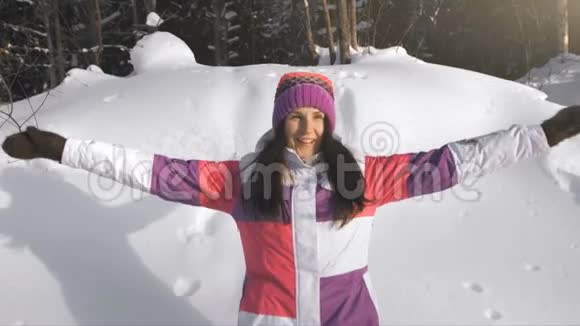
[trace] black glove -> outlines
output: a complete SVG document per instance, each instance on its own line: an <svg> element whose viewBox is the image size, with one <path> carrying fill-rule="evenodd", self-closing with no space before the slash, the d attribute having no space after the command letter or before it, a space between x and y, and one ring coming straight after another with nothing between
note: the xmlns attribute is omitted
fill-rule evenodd
<svg viewBox="0 0 580 326"><path fill-rule="evenodd" d="M541 124L549 144L551 148L567 138L572 137L580 133L580 105L563 108L551 118L545 121Z"/></svg>
<svg viewBox="0 0 580 326"><path fill-rule="evenodd" d="M37 129L36 127L28 126L26 130L9 136L5 139L2 145L2 148L5 153L14 158L28 160L28 159L41 158L51 159L61 163L66 138L54 133Z"/></svg>

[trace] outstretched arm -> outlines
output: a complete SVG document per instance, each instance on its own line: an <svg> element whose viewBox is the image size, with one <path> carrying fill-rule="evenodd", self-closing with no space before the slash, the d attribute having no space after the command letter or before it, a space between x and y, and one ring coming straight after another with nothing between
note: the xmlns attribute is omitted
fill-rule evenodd
<svg viewBox="0 0 580 326"><path fill-rule="evenodd" d="M449 143L440 148L425 152L402 154L387 156L365 156L365 176L367 187L367 197L374 199L376 205L380 205L395 201L445 190L457 184L468 177L477 177L489 174L496 170L525 159L535 157L548 152L550 148L564 140L580 133L580 106L574 106L560 110L557 114L540 125L526 126L513 125L509 129L499 131L473 138Z"/></svg>
<svg viewBox="0 0 580 326"><path fill-rule="evenodd" d="M106 143L93 140L66 139L60 135L28 126L27 131L9 136L2 145L3 150L10 156L22 159L45 158L52 159L64 165L85 170L140 190L154 194L166 200L215 209L230 214L232 211L240 190L239 161L221 161L187 160L171 158L162 155L146 153L119 145Z"/></svg>

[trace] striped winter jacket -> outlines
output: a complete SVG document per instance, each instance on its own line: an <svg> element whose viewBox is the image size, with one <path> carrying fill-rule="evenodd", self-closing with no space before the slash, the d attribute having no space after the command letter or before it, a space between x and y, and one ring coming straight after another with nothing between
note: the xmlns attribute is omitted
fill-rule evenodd
<svg viewBox="0 0 580 326"><path fill-rule="evenodd" d="M81 168L171 201L218 210L233 216L239 230L246 264L246 272L240 304L238 322L242 325L379 325L378 306L367 267L369 245L375 210L383 204L450 188L467 177L484 175L509 164L547 152L549 148L541 126L516 126L475 138L451 143L431 151L383 156L357 156L365 178L367 195L379 201L366 208L342 229L332 224L332 190L325 172L326 165L318 155L310 165L303 162L293 150L286 149L288 175L284 178L282 214L272 219L257 221L258 214L251 206L243 205L242 189L252 168L239 172L257 153L248 154L240 160L218 161L176 159L156 154L149 154L115 145L89 140L67 139L61 163L76 168ZM259 140L256 153L272 135L271 130Z"/></svg>

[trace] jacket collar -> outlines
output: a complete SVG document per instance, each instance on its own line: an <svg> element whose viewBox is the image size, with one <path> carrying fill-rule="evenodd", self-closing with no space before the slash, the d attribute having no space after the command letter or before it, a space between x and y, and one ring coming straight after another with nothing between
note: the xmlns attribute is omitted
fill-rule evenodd
<svg viewBox="0 0 580 326"><path fill-rule="evenodd" d="M284 154L288 169L288 173L284 178L284 184L294 184L300 181L301 177L306 175L306 171L314 169L315 174L322 178L321 183L324 188L331 189L325 173L328 169L328 165L324 160L324 156L321 152L315 153L309 162L304 162L297 153L293 149L286 147ZM254 155L262 151L266 146L266 144L274 138L274 129L271 129L262 135L256 144ZM334 138L340 140L340 136L333 135Z"/></svg>

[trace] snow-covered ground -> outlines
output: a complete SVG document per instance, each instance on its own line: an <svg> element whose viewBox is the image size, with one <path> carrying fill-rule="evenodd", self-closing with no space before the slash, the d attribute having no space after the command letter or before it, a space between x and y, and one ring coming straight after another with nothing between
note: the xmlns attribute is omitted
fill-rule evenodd
<svg viewBox="0 0 580 326"><path fill-rule="evenodd" d="M552 74L547 76L548 66L534 71L516 83L469 71L426 63L407 55L403 48L371 49L370 54L355 56L355 64L342 66L296 67L269 64L240 67L212 67L196 64L193 55L178 38L158 32L139 43L131 54L137 73L125 79L105 74L96 68L71 70L65 82L50 92L15 104L15 117L22 122L47 97L37 117L39 127L70 137L111 142L146 151L182 158L219 159L238 158L253 149L258 138L270 128L274 92L279 77L287 71L304 70L324 73L335 82L337 101L337 132L346 144L375 155L422 150L518 124L536 124L555 113L561 106L580 102L580 63L570 60L566 70L556 61L550 62ZM236 224L224 214L205 209L171 203L78 170L74 170L47 160L17 161L0 154L0 324L39 325L200 324L235 325L245 268ZM442 193L386 205L378 211L370 252L370 271L377 294L383 324L408 325L514 325L580 324L580 181L579 138L562 143L548 157L526 161ZM8 122L0 130L0 140L16 131ZM522 84L540 85L543 91Z"/></svg>

